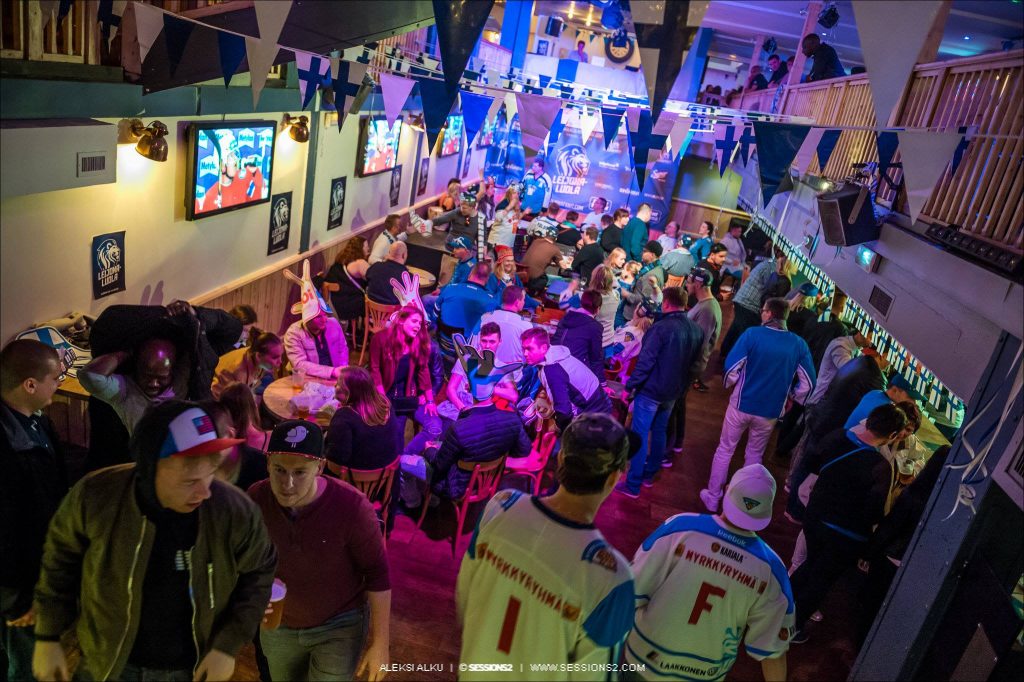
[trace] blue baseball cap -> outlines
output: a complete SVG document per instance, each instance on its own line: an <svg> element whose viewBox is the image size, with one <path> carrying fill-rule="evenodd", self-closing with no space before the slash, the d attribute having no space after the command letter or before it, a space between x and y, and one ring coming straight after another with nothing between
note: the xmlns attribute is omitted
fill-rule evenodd
<svg viewBox="0 0 1024 682"><path fill-rule="evenodd" d="M447 245L450 250L454 251L455 249L462 248L470 250L473 250L474 246L473 242L467 237L463 235L450 238L447 242Z"/></svg>
<svg viewBox="0 0 1024 682"><path fill-rule="evenodd" d="M913 400L918 401L924 401L924 397L906 378L899 374L894 374L890 379L888 385L890 387L895 387L903 390L908 393Z"/></svg>
<svg viewBox="0 0 1024 682"><path fill-rule="evenodd" d="M819 294L819 289L811 282L803 282L798 289L799 293L805 296L811 297L815 297Z"/></svg>

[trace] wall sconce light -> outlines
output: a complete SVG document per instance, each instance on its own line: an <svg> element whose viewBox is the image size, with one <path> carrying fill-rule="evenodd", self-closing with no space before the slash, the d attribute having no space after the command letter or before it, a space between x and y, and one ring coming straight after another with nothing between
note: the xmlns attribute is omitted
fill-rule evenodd
<svg viewBox="0 0 1024 682"><path fill-rule="evenodd" d="M165 136L169 133L166 125L159 121L153 121L147 128L140 119L124 119L119 125L119 144L128 144L135 143L135 149L139 154L148 159L159 162L166 162L168 154L168 145Z"/></svg>
<svg viewBox="0 0 1024 682"><path fill-rule="evenodd" d="M425 132L425 122L422 114L417 114L415 115L409 114L406 121L406 125L410 128L421 132Z"/></svg>
<svg viewBox="0 0 1024 682"><path fill-rule="evenodd" d="M287 126L289 135L293 140L300 143L304 143L308 142L310 134L308 124L308 117L304 115L296 117L293 117L288 114L284 114L281 125L282 131Z"/></svg>

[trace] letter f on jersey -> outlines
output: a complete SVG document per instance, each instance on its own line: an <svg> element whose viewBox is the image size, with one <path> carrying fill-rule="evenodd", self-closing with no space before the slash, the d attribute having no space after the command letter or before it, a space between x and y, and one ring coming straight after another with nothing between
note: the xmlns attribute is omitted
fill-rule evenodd
<svg viewBox="0 0 1024 682"><path fill-rule="evenodd" d="M688 621L689 624L697 624L703 612L710 612L714 606L708 600L711 595L720 598L724 598L726 594L726 590L708 583L704 582L700 588Z"/></svg>

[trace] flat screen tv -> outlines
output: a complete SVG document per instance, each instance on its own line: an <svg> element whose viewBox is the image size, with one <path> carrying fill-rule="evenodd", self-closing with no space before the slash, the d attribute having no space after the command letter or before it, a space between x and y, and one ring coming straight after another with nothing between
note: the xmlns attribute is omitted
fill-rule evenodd
<svg viewBox="0 0 1024 682"><path fill-rule="evenodd" d="M478 132L476 138L476 145L478 149L489 147L493 144L497 116L502 114L496 114L495 118L485 120L481 128Z"/></svg>
<svg viewBox="0 0 1024 682"><path fill-rule="evenodd" d="M444 131L439 156L443 157L453 155L459 153L461 146L463 127L463 115L448 115Z"/></svg>
<svg viewBox="0 0 1024 682"><path fill-rule="evenodd" d="M390 129L385 118L366 118L360 120L360 142L356 168L356 173L360 178L391 170L396 167L400 140L402 129L402 119L395 120L394 124Z"/></svg>
<svg viewBox="0 0 1024 682"><path fill-rule="evenodd" d="M188 162L186 184L186 219L194 220L266 202L270 199L276 126L273 121L221 121L217 122L196 122L189 125L186 134Z"/></svg>

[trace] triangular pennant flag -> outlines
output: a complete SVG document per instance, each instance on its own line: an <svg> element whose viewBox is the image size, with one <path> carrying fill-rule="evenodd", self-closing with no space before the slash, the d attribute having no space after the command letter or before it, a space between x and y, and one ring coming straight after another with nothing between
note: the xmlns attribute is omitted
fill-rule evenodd
<svg viewBox="0 0 1024 682"><path fill-rule="evenodd" d="M337 80L339 72L341 57L330 57L330 72L329 72L332 83L336 78Z"/></svg>
<svg viewBox="0 0 1024 682"><path fill-rule="evenodd" d="M453 102L459 91L459 83L479 39L484 26L495 0L476 0L470 3L463 0L433 0L433 6L442 70L450 102Z"/></svg>
<svg viewBox="0 0 1024 682"><path fill-rule="evenodd" d="M450 97L445 83L440 80L429 78L419 78L418 81L427 136L428 150L433 151L437 139L454 103L454 97Z"/></svg>
<svg viewBox="0 0 1024 682"><path fill-rule="evenodd" d="M301 108L305 109L312 100L318 88L323 81L330 68L330 63L328 58L304 52L295 51L295 60L301 98Z"/></svg>
<svg viewBox="0 0 1024 682"><path fill-rule="evenodd" d="M911 132L903 131L898 133L901 157L904 168L903 178L905 185L909 215L912 223L917 219L931 195L938 181L942 177L954 151L961 140L961 134L957 132Z"/></svg>
<svg viewBox="0 0 1024 682"><path fill-rule="evenodd" d="M628 129L631 133L635 133L638 131L641 108L634 106L629 106L626 110L626 118Z"/></svg>
<svg viewBox="0 0 1024 682"><path fill-rule="evenodd" d="M278 55L279 49L276 42L269 42L247 36L245 37L246 57L249 68L254 110L258 103L261 92L266 82L270 69ZM140 7L140 3L136 3L135 7Z"/></svg>
<svg viewBox="0 0 1024 682"><path fill-rule="evenodd" d="M715 147L716 153L721 152L718 167L719 167L720 177L724 176L724 172L731 160L733 154L738 144L738 140L735 140L736 126L732 125L725 125L717 124L715 130Z"/></svg>
<svg viewBox="0 0 1024 682"><path fill-rule="evenodd" d="M825 169L832 154L835 149L841 135L842 131L833 129L824 130L818 143L816 149L820 173L824 174Z"/></svg>
<svg viewBox="0 0 1024 682"><path fill-rule="evenodd" d="M740 146L739 151L743 165L746 166L748 161L748 157L751 150L751 147L755 142L752 125L745 125L739 141Z"/></svg>
<svg viewBox="0 0 1024 682"><path fill-rule="evenodd" d="M495 99L490 96L464 91L461 94L461 105L463 117L463 123L467 138L467 145L471 145L487 117L488 112Z"/></svg>
<svg viewBox="0 0 1024 682"><path fill-rule="evenodd" d="M889 173L890 169L898 169L902 168L902 163L893 163L896 151L899 146L899 139L895 131L879 131L876 136L876 140L879 159L878 172L879 170L879 183L886 182L891 187L895 187L893 180Z"/></svg>
<svg viewBox="0 0 1024 682"><path fill-rule="evenodd" d="M884 2L854 2L853 6L860 43L875 109L877 125L882 128L887 125L898 104L915 65L925 39L931 29L942 3L940 0L919 0L915 2L892 3ZM893 40L893 36L899 36L899 40Z"/></svg>
<svg viewBox="0 0 1024 682"><path fill-rule="evenodd" d="M610 109L602 106L601 113L605 150L607 149L612 140L617 137L620 125L623 117L624 111L619 109Z"/></svg>
<svg viewBox="0 0 1024 682"><path fill-rule="evenodd" d="M688 25L690 3L686 0L633 0L630 5L642 70L644 74L652 117L657 120L679 74L685 54L689 49L698 28Z"/></svg>
<svg viewBox="0 0 1024 682"><path fill-rule="evenodd" d="M692 119L688 117L679 117L675 122L671 130L670 137L672 148L673 158L677 160L684 155L689 143L693 136L693 132L691 131Z"/></svg>
<svg viewBox="0 0 1024 682"><path fill-rule="evenodd" d="M180 19L166 12L163 16L163 29L166 45L169 70L172 78L180 64L187 43L196 24Z"/></svg>
<svg viewBox="0 0 1024 682"><path fill-rule="evenodd" d="M516 93L518 107L520 127L522 135L522 145L528 156L536 155L541 148L555 118L562 105L562 100L542 96L522 93Z"/></svg>
<svg viewBox="0 0 1024 682"><path fill-rule="evenodd" d="M385 114L389 127L393 126L395 120L400 117L401 113L416 82L415 80L381 72L379 76Z"/></svg>
<svg viewBox="0 0 1024 682"><path fill-rule="evenodd" d="M648 164L659 159L667 139L665 135L653 135L653 123L650 111L644 110L639 112L637 124L637 132L628 134L631 147L633 167L636 173L638 187L642 190L645 183Z"/></svg>
<svg viewBox="0 0 1024 682"><path fill-rule="evenodd" d="M241 36L218 30L217 34L220 64L226 88L246 55L245 39Z"/></svg>
<svg viewBox="0 0 1024 682"><path fill-rule="evenodd" d="M109 39L111 27L120 26L121 16L125 2L115 3L120 6L116 8L114 0L99 0L97 11L97 19L100 24L101 37L105 40Z"/></svg>
<svg viewBox="0 0 1024 682"><path fill-rule="evenodd" d="M506 110L506 117L509 122L518 114L518 102L516 98L516 94L513 92L507 92L504 97L504 102Z"/></svg>
<svg viewBox="0 0 1024 682"><path fill-rule="evenodd" d="M494 97L488 109L487 116L487 121L493 121L498 114L504 104L504 97Z"/></svg>
<svg viewBox="0 0 1024 682"><path fill-rule="evenodd" d="M269 42L276 45L291 9L292 0L278 0L270 1L263 0L254 2L254 7L256 15L260 41Z"/></svg>
<svg viewBox="0 0 1024 682"><path fill-rule="evenodd" d="M147 4L137 2L132 4L135 12L136 33L140 58L140 63L144 62L156 39L164 28L163 19L163 12L159 9Z"/></svg>
<svg viewBox="0 0 1024 682"><path fill-rule="evenodd" d="M582 142L585 146L599 122L601 117L596 111L586 108L580 115L580 125Z"/></svg>
<svg viewBox="0 0 1024 682"><path fill-rule="evenodd" d="M368 64L357 62L341 61L339 64L337 78L332 78L332 89L334 94L338 131L342 130L345 117L351 111L360 92L368 68Z"/></svg>
<svg viewBox="0 0 1024 682"><path fill-rule="evenodd" d="M54 13L57 9L59 5L59 0L38 0L38 5L39 5L42 18L42 24L44 29L46 28Z"/></svg>
<svg viewBox="0 0 1024 682"><path fill-rule="evenodd" d="M753 125L757 144L758 156L758 167L760 179L763 206L766 207L776 192L784 176L788 174L790 166L812 127L805 125L774 123L755 121Z"/></svg>
<svg viewBox="0 0 1024 682"><path fill-rule="evenodd" d="M805 173L816 151L825 129L819 127L815 127L810 130L804 140L793 162L793 166L801 177Z"/></svg>
<svg viewBox="0 0 1024 682"><path fill-rule="evenodd" d="M550 126L547 142L545 156L550 155L561 134L562 131L566 126L565 120L568 118L564 110L560 108Z"/></svg>
<svg viewBox="0 0 1024 682"><path fill-rule="evenodd" d="M539 83L542 88L547 88L550 84L553 77L541 74L539 76Z"/></svg>

